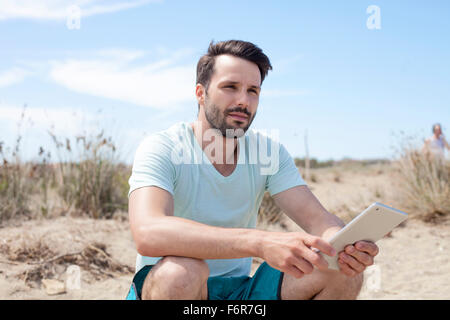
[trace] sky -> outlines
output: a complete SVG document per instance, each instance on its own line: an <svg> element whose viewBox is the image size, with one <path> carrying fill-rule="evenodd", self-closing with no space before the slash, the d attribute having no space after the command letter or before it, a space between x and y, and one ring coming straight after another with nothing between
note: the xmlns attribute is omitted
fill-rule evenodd
<svg viewBox="0 0 450 320"><path fill-rule="evenodd" d="M307 149L310 157L323 160L392 158L402 142L410 136L417 143L431 135L431 125L439 121L442 125L444 134L450 135L450 1L312 0L308 1L242 0L217 1L153 0L0 0L0 142L11 151L19 135L22 159L35 159L41 145L50 151L52 144L49 131L61 139L88 133L96 134L102 130L113 138L120 150L122 160L131 163L137 145L146 135L163 130L180 121L192 122L197 117L197 103L194 95L196 63L211 41L238 39L253 42L269 56L273 67L263 83L257 115L251 127L275 134L293 157L304 157Z"/></svg>

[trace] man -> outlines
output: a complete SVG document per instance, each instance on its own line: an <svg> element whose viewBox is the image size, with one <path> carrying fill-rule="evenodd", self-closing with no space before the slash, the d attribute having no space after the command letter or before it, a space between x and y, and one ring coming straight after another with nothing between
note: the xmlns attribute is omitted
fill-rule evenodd
<svg viewBox="0 0 450 320"><path fill-rule="evenodd" d="M432 131L433 135L425 140L423 150L427 155L430 155L440 160L445 159L445 148L450 151L450 147L442 133L441 124L437 123L432 126Z"/></svg>
<svg viewBox="0 0 450 320"><path fill-rule="evenodd" d="M325 210L306 185L285 148L280 144L248 129L256 114L263 80L272 67L268 58L258 47L248 42L233 40L210 44L207 54L198 61L195 93L198 103L198 120L192 123L182 123L147 138L137 150L130 179L129 212L131 229L138 252L135 277L127 299L355 299L362 285L362 271L371 264L379 249L375 244L362 241L346 247L345 252L336 253L327 240L345 225L342 221ZM257 212L266 189L279 207L306 232L271 232L255 229ZM340 271L329 270L325 260L316 250L329 255L339 254ZM263 155L264 142L269 142L272 162L268 170L264 161L252 159L252 154ZM250 278L251 257L260 257L265 261Z"/></svg>

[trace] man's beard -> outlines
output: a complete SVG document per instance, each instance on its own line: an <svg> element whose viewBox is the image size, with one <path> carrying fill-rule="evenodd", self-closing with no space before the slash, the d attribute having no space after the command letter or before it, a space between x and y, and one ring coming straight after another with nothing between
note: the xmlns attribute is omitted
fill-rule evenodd
<svg viewBox="0 0 450 320"><path fill-rule="evenodd" d="M211 127L220 131L223 137L228 138L240 138L247 131L251 124L256 114L256 111L252 116L245 108L237 107L231 108L222 112L219 107L212 103L208 104L205 100L205 116ZM246 126L242 127L238 125L231 125L226 123L227 117L230 112L240 112L246 114L248 117L248 122Z"/></svg>

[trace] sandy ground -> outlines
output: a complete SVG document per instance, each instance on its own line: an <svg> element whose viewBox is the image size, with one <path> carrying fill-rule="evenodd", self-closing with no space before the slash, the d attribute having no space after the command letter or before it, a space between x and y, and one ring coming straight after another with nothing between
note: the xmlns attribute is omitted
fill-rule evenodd
<svg viewBox="0 0 450 320"><path fill-rule="evenodd" d="M52 253L51 257L80 251L88 244L102 243L106 245L105 251L116 261L133 269L136 255L135 247L131 235L127 221L109 220L97 220L82 218L61 217L51 220L27 221L19 226L6 227L0 230L0 246L14 248L9 251L21 252L25 248L48 248ZM29 273L42 265L11 261L11 255L4 252L0 256L0 299L124 299L126 295L133 276L132 272L114 272L104 268L109 274L101 275L92 275L88 268L80 268L80 284L79 289L67 290L64 294L48 295L39 281L25 281L24 275L28 269ZM54 275L47 278L55 279L65 282L68 274L67 270L71 263L60 264ZM37 262L42 259L36 258Z"/></svg>
<svg viewBox="0 0 450 320"><path fill-rule="evenodd" d="M50 220L33 220L21 222L12 222L8 225L0 228L0 299L124 299L132 279L136 252L126 218L111 220L96 220L84 218L61 217ZM390 236L379 241L380 254L376 257L375 264L366 271L366 281L358 299L450 299L450 223L429 224L410 218L406 224L395 229ZM314 193L329 211L337 214L347 221L375 200L402 208L394 192L395 183L386 183L392 180L391 171L384 166L366 168L350 169L338 171L334 169L312 171L314 183L311 179L309 184ZM79 288L69 288L63 293L49 296L41 281L43 277L59 280L61 284L69 280L68 266L75 264L70 258L73 253L82 261ZM97 250L98 255L90 256L82 249L99 243L104 245L101 250ZM284 219L287 230L299 230L290 220ZM111 266L120 266L122 271ZM102 265L106 260L110 265ZM87 270L96 270L95 274Z"/></svg>

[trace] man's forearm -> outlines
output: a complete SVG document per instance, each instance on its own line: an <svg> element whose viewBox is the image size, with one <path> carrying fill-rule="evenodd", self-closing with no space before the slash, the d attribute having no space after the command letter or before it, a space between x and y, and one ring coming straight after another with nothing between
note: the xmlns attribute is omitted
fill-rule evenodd
<svg viewBox="0 0 450 320"><path fill-rule="evenodd" d="M343 228L344 224L337 226L331 226L328 228L320 235L323 239L328 240L336 233Z"/></svg>
<svg viewBox="0 0 450 320"><path fill-rule="evenodd" d="M310 233L321 237L326 240L328 240L337 232L345 226L344 222L336 216L328 212L326 209L316 211L316 216L317 222L311 224Z"/></svg>
<svg viewBox="0 0 450 320"><path fill-rule="evenodd" d="M346 224L336 216L328 212L321 204L307 186L297 186L275 195L274 199L278 206L298 225L304 230L309 233L327 239L343 227Z"/></svg>
<svg viewBox="0 0 450 320"><path fill-rule="evenodd" d="M138 251L141 255L158 257L167 255L190 257L200 259L229 259L255 256L259 255L260 242L263 237L264 231L254 229L214 227L183 218L171 216L155 218L148 224L139 228L138 234L135 237Z"/></svg>

